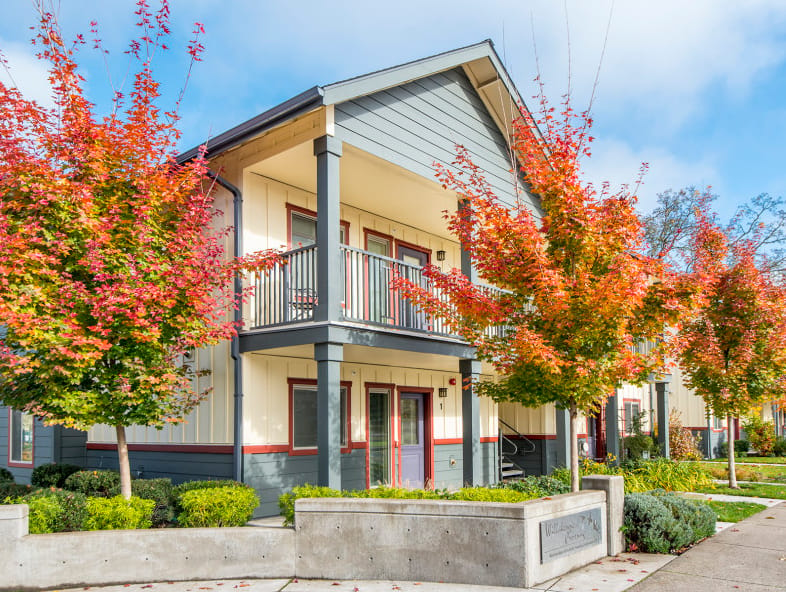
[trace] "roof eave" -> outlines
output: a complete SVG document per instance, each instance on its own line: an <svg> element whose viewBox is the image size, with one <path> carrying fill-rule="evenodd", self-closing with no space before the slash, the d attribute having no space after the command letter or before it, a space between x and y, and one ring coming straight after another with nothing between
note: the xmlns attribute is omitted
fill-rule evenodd
<svg viewBox="0 0 786 592"><path fill-rule="evenodd" d="M212 158L271 128L276 126L301 114L312 110L323 105L323 88L316 86L222 133L206 142L207 147L206 156ZM196 157L202 145L198 145L180 154L176 159L180 164Z"/></svg>

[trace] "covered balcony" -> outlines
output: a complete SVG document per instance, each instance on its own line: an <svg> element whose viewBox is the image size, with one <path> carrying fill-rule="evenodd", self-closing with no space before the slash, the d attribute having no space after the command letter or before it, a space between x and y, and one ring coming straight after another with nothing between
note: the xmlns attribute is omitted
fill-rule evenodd
<svg viewBox="0 0 786 592"><path fill-rule="evenodd" d="M416 308L393 283L394 278L400 277L427 288L428 284L422 267L408 262L376 254L349 245L341 245L341 274L334 280L340 283L342 291L341 308L341 321L394 330L403 330L459 339L450 329L444 319L427 315ZM281 263L277 264L269 273L256 278L248 325L250 331L313 321L319 301L317 270L317 245L311 245L286 252ZM436 288L431 286L431 291L442 301L447 297ZM483 286L485 290L498 291L495 287Z"/></svg>

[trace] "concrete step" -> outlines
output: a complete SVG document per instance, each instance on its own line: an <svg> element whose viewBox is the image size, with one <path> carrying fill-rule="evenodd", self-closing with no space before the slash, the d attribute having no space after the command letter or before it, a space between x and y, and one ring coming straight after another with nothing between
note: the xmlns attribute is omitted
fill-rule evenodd
<svg viewBox="0 0 786 592"><path fill-rule="evenodd" d="M516 477L523 476L525 472L519 469L506 469L508 470L503 469L502 474L502 479L508 479Z"/></svg>

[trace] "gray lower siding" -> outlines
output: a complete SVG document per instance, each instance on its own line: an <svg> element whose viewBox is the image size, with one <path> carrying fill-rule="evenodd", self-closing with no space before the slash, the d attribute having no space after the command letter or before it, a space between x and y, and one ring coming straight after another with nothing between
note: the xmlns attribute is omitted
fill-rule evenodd
<svg viewBox="0 0 786 592"><path fill-rule="evenodd" d="M151 478L168 477L176 484L191 480L224 479L232 479L233 474L232 454L191 452L149 451L132 451L128 452L132 476L144 478ZM86 450L86 459L85 466L89 469L118 469L118 459L116 450L91 450Z"/></svg>
<svg viewBox="0 0 786 592"><path fill-rule="evenodd" d="M295 486L317 482L317 457L313 455L292 456L285 452L279 453L251 454L244 456L244 481L255 488L261 501L260 505L255 512L255 517L272 516L279 514L278 499L280 495L289 491ZM434 487L456 489L463 486L463 457L461 444L450 444L434 446L434 466L435 472ZM342 488L348 490L366 489L366 449L358 449L342 455ZM482 479L485 484L493 484L497 482L496 443L481 443L481 449L483 469Z"/></svg>
<svg viewBox="0 0 786 592"><path fill-rule="evenodd" d="M279 514L278 499L280 495L289 491L294 487L300 485L317 483L317 455L290 455L284 451L280 453L250 454L244 456L244 481L255 488L260 499L260 504L255 512L255 517L271 516ZM366 485L365 449L357 449L341 455L342 469L342 489L365 489Z"/></svg>
<svg viewBox="0 0 786 592"><path fill-rule="evenodd" d="M458 489L464 485L463 474L463 444L440 444L434 447L434 487L438 489ZM486 485L494 485L498 480L497 442L483 442L481 446L482 467L481 482Z"/></svg>

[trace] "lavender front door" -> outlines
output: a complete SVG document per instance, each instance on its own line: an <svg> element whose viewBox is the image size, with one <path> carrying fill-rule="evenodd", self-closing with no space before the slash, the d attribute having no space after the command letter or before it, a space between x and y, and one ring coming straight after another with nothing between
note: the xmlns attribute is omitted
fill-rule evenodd
<svg viewBox="0 0 786 592"><path fill-rule="evenodd" d="M401 420L401 484L406 487L419 488L424 487L425 481L424 413L424 395L415 393L401 393L400 398Z"/></svg>

